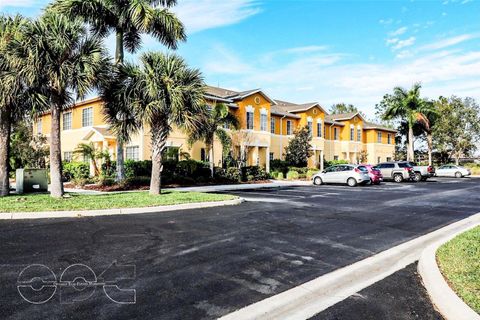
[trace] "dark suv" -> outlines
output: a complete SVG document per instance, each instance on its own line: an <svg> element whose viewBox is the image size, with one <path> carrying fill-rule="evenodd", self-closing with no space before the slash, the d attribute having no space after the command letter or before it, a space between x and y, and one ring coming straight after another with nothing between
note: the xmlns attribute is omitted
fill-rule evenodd
<svg viewBox="0 0 480 320"><path fill-rule="evenodd" d="M407 162L385 162L377 165L376 168L381 171L384 180L392 180L398 183L402 182L406 180L407 181L414 180L415 174L412 166Z"/></svg>

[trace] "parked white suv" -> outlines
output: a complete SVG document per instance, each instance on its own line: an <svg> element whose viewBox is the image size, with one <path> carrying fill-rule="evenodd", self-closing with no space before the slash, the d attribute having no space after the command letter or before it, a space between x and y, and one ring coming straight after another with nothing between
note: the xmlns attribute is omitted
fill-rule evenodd
<svg viewBox="0 0 480 320"><path fill-rule="evenodd" d="M345 164L341 165L336 165L329 167L321 172L317 173L312 177L314 185L321 185L325 183L339 183L346 184L351 187L355 187L359 184L366 184L370 182L370 178L366 167L361 165L354 165Z"/></svg>

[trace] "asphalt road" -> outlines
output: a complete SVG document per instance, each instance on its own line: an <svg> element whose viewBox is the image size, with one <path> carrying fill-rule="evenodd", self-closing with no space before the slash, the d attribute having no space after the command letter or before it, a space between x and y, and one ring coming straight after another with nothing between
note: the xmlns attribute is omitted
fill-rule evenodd
<svg viewBox="0 0 480 320"><path fill-rule="evenodd" d="M438 182L411 184L392 184L352 188L341 186L302 187L245 191L237 193L251 201L237 206L139 215L0 222L0 312L2 319L212 319L280 292L471 215L480 211L480 179L443 179ZM120 276L133 278L117 281L118 286L136 289L135 301L127 292L115 293L110 286L105 290L121 304L111 301L101 289L103 283L111 284ZM95 284L94 273L98 276L96 292L82 286L82 277ZM135 266L135 274L127 267L110 269L102 275L102 271L115 261L121 265ZM31 304L19 295L20 291L31 301L49 301L43 304ZM55 278L60 283L53 295L51 291ZM85 266L68 267L75 264L84 264L94 271L88 271ZM24 281L38 277L34 283ZM46 286L42 287L39 279L43 279ZM31 264L42 264L46 267L35 266ZM72 283L77 283L73 291Z"/></svg>
<svg viewBox="0 0 480 320"><path fill-rule="evenodd" d="M436 310L429 299L428 294L422 284L421 279L417 271L417 263L414 263L348 298L341 302L329 308L309 320L375 320L379 319L398 320L442 320L443 318Z"/></svg>

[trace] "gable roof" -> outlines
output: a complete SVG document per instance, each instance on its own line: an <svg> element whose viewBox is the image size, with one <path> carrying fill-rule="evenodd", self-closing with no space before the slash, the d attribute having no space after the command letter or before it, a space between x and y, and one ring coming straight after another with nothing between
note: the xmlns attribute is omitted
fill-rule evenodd
<svg viewBox="0 0 480 320"><path fill-rule="evenodd" d="M397 132L397 130L390 128L387 127L382 125L369 122L365 121L364 122L364 129L375 129L380 130L387 131L395 133Z"/></svg>
<svg viewBox="0 0 480 320"><path fill-rule="evenodd" d="M360 117L361 119L365 121L364 117L358 112L351 112L349 113L334 114L328 115L327 114L326 118L328 117L329 120L336 121L349 120L355 117L356 116Z"/></svg>
<svg viewBox="0 0 480 320"><path fill-rule="evenodd" d="M206 91L207 95L209 95L213 97L217 97L223 99L229 100L232 102L243 99L254 94L258 93L262 95L265 99L274 105L277 103L272 99L264 92L260 88L240 92L228 89L217 87L210 86L206 86Z"/></svg>

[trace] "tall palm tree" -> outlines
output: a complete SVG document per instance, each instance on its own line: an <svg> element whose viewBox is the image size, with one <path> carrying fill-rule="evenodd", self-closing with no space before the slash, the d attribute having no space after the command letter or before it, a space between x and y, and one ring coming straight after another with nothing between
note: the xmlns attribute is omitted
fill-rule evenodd
<svg viewBox="0 0 480 320"><path fill-rule="evenodd" d="M426 118L425 114L430 110L431 106L426 100L420 97L421 83L415 83L410 90L399 87L395 87L392 95L385 96L383 103L385 104L386 108L382 116L384 120L400 119L406 121L408 126L407 145L407 161L414 161L414 133L413 126L419 121L424 121Z"/></svg>
<svg viewBox="0 0 480 320"><path fill-rule="evenodd" d="M171 49L176 49L179 41L184 41L186 38L184 26L168 8L176 5L177 0L58 0L52 5L53 9L65 14L73 19L78 17L90 25L93 32L104 38L114 31L116 38L115 63L121 66L124 62L124 49L133 54L140 48L142 34L149 34ZM124 157L123 146L126 136L117 136L117 180L125 180ZM117 109L126 110L126 106L118 105ZM121 119L116 119L116 127ZM130 127L127 123L124 127Z"/></svg>
<svg viewBox="0 0 480 320"><path fill-rule="evenodd" d="M228 106L222 103L218 103L211 107L206 108L206 113L200 116L201 122L202 124L198 130L189 133L189 140L190 144L196 141L200 140L204 142L206 151L209 156L209 161L212 178L214 174L214 167L215 163L214 158L214 140L216 136L222 145L223 146L231 143L231 139L225 131L224 127L238 129L239 125L238 119L234 115L229 112Z"/></svg>
<svg viewBox="0 0 480 320"><path fill-rule="evenodd" d="M78 20L72 20L65 16L48 11L43 16L26 28L24 40L14 43L16 61L21 69L21 74L28 79L40 76L42 81L46 86L46 92L51 114L50 153L51 197L62 197L64 192L62 180L61 141L60 119L62 111L73 104L76 98L82 98L92 90L102 79L102 74L108 64L106 56L106 51L100 38L89 34L82 22Z"/></svg>
<svg viewBox="0 0 480 320"><path fill-rule="evenodd" d="M196 69L190 69L184 60L176 55L151 52L143 54L140 59L141 63L141 68L129 68L131 75L131 83L135 83L127 95L134 97L133 105L137 119L149 127L152 147L152 172L150 188L150 194L156 195L161 193L162 154L165 148L168 136L174 125L188 132L192 132L198 129L202 124L201 120L198 115L204 113L205 103L203 98L205 91L205 85L200 71Z"/></svg>
<svg viewBox="0 0 480 320"><path fill-rule="evenodd" d="M20 75L19 68L15 65L10 46L13 40L18 41L22 41L23 37L23 30L30 22L26 19L18 15L12 17L0 16L0 196L5 196L9 194L9 165L10 139L12 123L18 121L27 114L32 115L33 108L41 109L47 104L40 91L34 89L41 89L41 86L31 88L35 79L26 79Z"/></svg>

